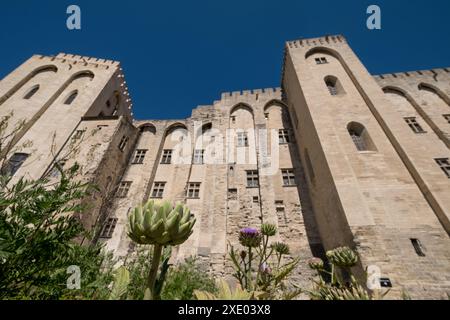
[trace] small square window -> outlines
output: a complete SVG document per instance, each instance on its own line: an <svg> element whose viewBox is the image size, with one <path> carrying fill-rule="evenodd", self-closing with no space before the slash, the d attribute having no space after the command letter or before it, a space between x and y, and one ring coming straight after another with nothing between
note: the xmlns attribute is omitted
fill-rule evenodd
<svg viewBox="0 0 450 320"><path fill-rule="evenodd" d="M259 178L258 171L254 170L250 170L246 172L247 174L247 187L250 188L254 188L259 187Z"/></svg>
<svg viewBox="0 0 450 320"><path fill-rule="evenodd" d="M318 57L320 58L315 58L316 64L324 64L328 63L327 59L324 57Z"/></svg>
<svg viewBox="0 0 450 320"><path fill-rule="evenodd" d="M290 139L289 130L284 129L280 129L279 132L279 144L286 144L290 142Z"/></svg>
<svg viewBox="0 0 450 320"><path fill-rule="evenodd" d="M283 169L282 172L283 186L296 186L295 175L293 169Z"/></svg>
<svg viewBox="0 0 450 320"><path fill-rule="evenodd" d="M253 203L259 203L259 197L257 196L253 196Z"/></svg>
<svg viewBox="0 0 450 320"><path fill-rule="evenodd" d="M101 232L100 238L104 238L108 239L112 238L112 236L118 220L117 218L108 218Z"/></svg>
<svg viewBox="0 0 450 320"><path fill-rule="evenodd" d="M238 141L237 146L240 147L247 147L248 145L248 137L246 132L239 132L238 135Z"/></svg>
<svg viewBox="0 0 450 320"><path fill-rule="evenodd" d="M125 181L121 182L118 188L116 193L116 197L121 198L123 198L127 197L130 187L132 183L133 182L128 181Z"/></svg>
<svg viewBox="0 0 450 320"><path fill-rule="evenodd" d="M237 196L238 192L236 188L232 188L228 189L228 199L231 200L237 200Z"/></svg>
<svg viewBox="0 0 450 320"><path fill-rule="evenodd" d="M203 164L204 162L204 151L206 150L194 150L194 154L193 163L199 165Z"/></svg>
<svg viewBox="0 0 450 320"><path fill-rule="evenodd" d="M200 187L201 183L193 182L195 183L189 183L188 186L187 193L187 197L193 199L198 199L200 196Z"/></svg>
<svg viewBox="0 0 450 320"><path fill-rule="evenodd" d="M172 150L163 150L162 161L161 159L161 164L169 164L171 163L172 155Z"/></svg>
<svg viewBox="0 0 450 320"><path fill-rule="evenodd" d="M147 150L139 149L137 149L132 164L143 164Z"/></svg>
<svg viewBox="0 0 450 320"><path fill-rule="evenodd" d="M164 190L166 183L164 182L156 182L155 181L154 186L152 193L152 198L162 198L163 196Z"/></svg>
<svg viewBox="0 0 450 320"><path fill-rule="evenodd" d="M381 287L388 288L392 288L392 283L390 279L388 278L380 278L380 283Z"/></svg>
<svg viewBox="0 0 450 320"><path fill-rule="evenodd" d="M408 125L413 131L413 132L418 133L424 133L426 132L417 121L415 117L407 117L409 118L404 118L404 119Z"/></svg>
<svg viewBox="0 0 450 320"><path fill-rule="evenodd" d="M448 178L450 178L450 162L449 158L441 158L439 159L435 159L436 162L442 170L445 173Z"/></svg>

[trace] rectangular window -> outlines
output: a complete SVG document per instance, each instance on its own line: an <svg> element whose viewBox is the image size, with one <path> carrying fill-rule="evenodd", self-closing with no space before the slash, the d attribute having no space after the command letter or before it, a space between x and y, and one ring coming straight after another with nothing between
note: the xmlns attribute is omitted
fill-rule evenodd
<svg viewBox="0 0 450 320"><path fill-rule="evenodd" d="M164 182L155 182L152 194L153 199L154 198L162 198L163 196L164 190L166 183Z"/></svg>
<svg viewBox="0 0 450 320"><path fill-rule="evenodd" d="M30 155L23 153L16 153L12 155L12 156L6 164L2 169L2 174L9 176L13 176L19 169L27 159Z"/></svg>
<svg viewBox="0 0 450 320"><path fill-rule="evenodd" d="M74 140L78 140L81 139L85 131L86 130L77 130L74 135L73 138Z"/></svg>
<svg viewBox="0 0 450 320"><path fill-rule="evenodd" d="M101 233L100 238L104 238L107 239L112 238L112 236L118 220L117 218L108 218L105 225L104 226Z"/></svg>
<svg viewBox="0 0 450 320"><path fill-rule="evenodd" d="M290 142L289 130L284 129L280 129L279 132L279 144L286 144Z"/></svg>
<svg viewBox="0 0 450 320"><path fill-rule="evenodd" d="M171 163L172 155L172 150L163 150L162 161L161 159L161 164L169 164Z"/></svg>
<svg viewBox="0 0 450 320"><path fill-rule="evenodd" d="M259 197L257 196L253 196L253 203L259 203Z"/></svg>
<svg viewBox="0 0 450 320"><path fill-rule="evenodd" d="M449 158L442 158L438 159L435 159L436 163L439 165L442 170L446 175L449 179L450 177L450 162Z"/></svg>
<svg viewBox="0 0 450 320"><path fill-rule="evenodd" d="M282 169L283 186L294 186L296 185L295 176L293 169L284 169L283 171Z"/></svg>
<svg viewBox="0 0 450 320"><path fill-rule="evenodd" d="M264 113L265 119L265 120L269 120L269 113Z"/></svg>
<svg viewBox="0 0 450 320"><path fill-rule="evenodd" d="M231 116L231 121L234 125L236 122L236 116Z"/></svg>
<svg viewBox="0 0 450 320"><path fill-rule="evenodd" d="M237 146L240 147L247 147L248 145L248 137L246 132L239 132L238 135L238 141Z"/></svg>
<svg viewBox="0 0 450 320"><path fill-rule="evenodd" d="M132 164L143 164L147 150L139 149L137 149Z"/></svg>
<svg viewBox="0 0 450 320"><path fill-rule="evenodd" d="M195 183L189 183L187 191L187 197L193 199L198 199L200 196L200 187L201 183L193 182Z"/></svg>
<svg viewBox="0 0 450 320"><path fill-rule="evenodd" d="M122 182L121 182L117 190L116 197L120 198L124 198L127 197L130 187L132 183L133 182L128 181L124 181Z"/></svg>
<svg viewBox="0 0 450 320"><path fill-rule="evenodd" d="M443 115L443 117L448 121L446 122L450 123L450 114L445 114L447 115Z"/></svg>
<svg viewBox="0 0 450 320"><path fill-rule="evenodd" d="M328 63L327 59L324 57L319 57L321 58L316 58L315 60L317 65L318 64L324 64Z"/></svg>
<svg viewBox="0 0 450 320"><path fill-rule="evenodd" d="M238 192L236 188L230 188L232 189L228 189L228 199L231 200L237 200L237 196Z"/></svg>
<svg viewBox="0 0 450 320"><path fill-rule="evenodd" d="M194 150L194 154L193 163L196 164L200 165L204 163L204 150Z"/></svg>
<svg viewBox="0 0 450 320"><path fill-rule="evenodd" d="M413 132L418 133L426 133L417 121L415 117L407 117L409 118L404 118L404 119L408 125L413 131Z"/></svg>
<svg viewBox="0 0 450 320"><path fill-rule="evenodd" d="M125 148L129 140L129 138L125 136L123 136L119 144L119 146L118 146L120 151L124 151Z"/></svg>
<svg viewBox="0 0 450 320"><path fill-rule="evenodd" d="M421 240L416 239L412 238L414 239L410 239L413 246L418 256L424 257L425 255L422 245L420 241Z"/></svg>
<svg viewBox="0 0 450 320"><path fill-rule="evenodd" d="M247 175L247 187L252 188L259 187L259 180L258 171L256 170L248 170L250 171L246 171Z"/></svg>

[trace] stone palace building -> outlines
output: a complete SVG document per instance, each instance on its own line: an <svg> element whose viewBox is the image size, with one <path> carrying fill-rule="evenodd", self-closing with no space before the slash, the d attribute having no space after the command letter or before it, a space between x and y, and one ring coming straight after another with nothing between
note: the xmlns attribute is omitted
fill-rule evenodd
<svg viewBox="0 0 450 320"><path fill-rule="evenodd" d="M173 251L176 262L194 254L213 274L220 276L229 273L230 262L226 254L229 243L237 244L237 231L243 227L258 227L262 221L276 223L280 231L278 240L288 242L293 255L300 255L304 261L313 256L323 257L326 250L346 245L357 250L361 260L355 271L360 277L368 266L380 268L383 286L393 286L388 297L401 297L403 291L413 298L444 299L450 292L450 71L446 68L372 76L342 36L327 36L286 42L280 88L259 89L221 94L220 100L194 109L190 118L177 120L133 120L131 100L120 62L61 53L53 57L34 55L0 82L0 117L10 116L5 135L19 123L23 124L15 134L7 139L6 171L13 176L12 184L19 178L57 177L56 162L65 167L77 162L81 165L81 179L95 183L100 189L86 200L90 208L81 216L85 226L95 231L95 241L101 241L119 257L125 258L135 250L127 235L127 215L133 207L149 199L165 199L187 203L197 220L194 232L187 242ZM308 283L311 273L303 262L296 276L300 285Z"/></svg>

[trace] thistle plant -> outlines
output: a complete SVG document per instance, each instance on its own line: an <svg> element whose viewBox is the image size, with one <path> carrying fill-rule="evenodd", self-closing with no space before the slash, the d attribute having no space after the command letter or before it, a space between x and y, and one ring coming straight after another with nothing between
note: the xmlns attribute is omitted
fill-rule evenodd
<svg viewBox="0 0 450 320"><path fill-rule="evenodd" d="M241 287L248 292L253 293L253 297L260 299L275 299L281 292L284 297L293 298L299 294L300 290L286 294L284 282L293 271L298 264L299 260L298 258L284 264L282 264L283 257L290 254L289 246L286 243L278 242L269 245L270 238L276 235L278 231L276 226L272 224L263 224L260 229L248 228L241 229L239 232L239 242L245 249L240 251L235 249L230 244L230 250L229 254L235 270L234 277L238 280Z"/></svg>
<svg viewBox="0 0 450 320"><path fill-rule="evenodd" d="M331 267L331 271L326 270L324 263L320 258L313 258L308 261L309 267L317 272L320 280L314 280L314 289L308 293L313 300L371 300L379 298L378 294L373 295L362 285L361 285L351 273L351 268L355 266L358 262L358 257L356 252L347 247L340 247L326 252L326 255ZM339 268L341 272L349 274L350 281L345 281L339 274ZM331 279L330 283L324 280L324 275L328 275ZM387 294L387 292L380 296L381 297Z"/></svg>
<svg viewBox="0 0 450 320"><path fill-rule="evenodd" d="M128 234L131 239L138 244L145 245L153 245L153 251L151 268L147 280L147 286L145 299L155 300L160 299L160 293L169 265L170 255L166 255L163 260L159 277L157 275L161 260L163 247L179 245L185 242L193 232L193 227L196 221L186 206L178 203L174 208L170 202L157 203L153 201L150 201L145 204L135 208L129 217L129 230Z"/></svg>

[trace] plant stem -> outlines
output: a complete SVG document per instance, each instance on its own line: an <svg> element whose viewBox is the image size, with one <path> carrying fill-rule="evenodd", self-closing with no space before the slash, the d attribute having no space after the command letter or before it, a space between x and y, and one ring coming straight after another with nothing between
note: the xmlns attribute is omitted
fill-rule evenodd
<svg viewBox="0 0 450 320"><path fill-rule="evenodd" d="M251 291L252 289L252 270L251 265L253 257L252 256L252 249L253 248L249 247L249 261L248 278L248 291Z"/></svg>
<svg viewBox="0 0 450 320"><path fill-rule="evenodd" d="M155 300L155 286L156 278L159 267L163 247L160 245L154 245L153 255L152 260L152 262L150 270L147 281L147 287L150 291L151 296L150 297L151 300Z"/></svg>

